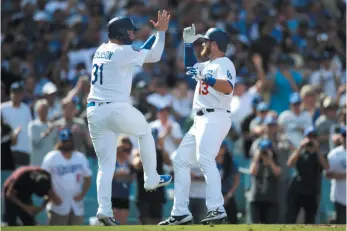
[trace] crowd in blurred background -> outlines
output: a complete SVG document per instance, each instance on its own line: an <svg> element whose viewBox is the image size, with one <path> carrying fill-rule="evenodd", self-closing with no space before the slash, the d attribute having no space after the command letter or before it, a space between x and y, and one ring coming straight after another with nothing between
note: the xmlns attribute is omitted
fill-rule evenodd
<svg viewBox="0 0 347 231"><path fill-rule="evenodd" d="M250 160L249 173L253 176L249 195L250 211L253 223L294 223L301 208L305 209L305 223L314 223L320 199L322 177L333 180L331 201L335 203L336 222L345 224L346 200L345 182L346 164L346 148L339 145L345 144L346 105L346 1L339 0L124 0L1 0L1 170L13 171L18 166L41 166L46 154L54 149L60 140L59 131L68 127L72 133L75 149L90 158L95 158L86 120L86 101L89 91L92 58L97 47L108 40L106 24L114 16L129 15L139 29L133 47L138 48L154 32L148 20L155 18L158 10L167 9L171 17L164 53L160 62L145 65L134 70L133 87L131 95L133 104L145 115L152 127L157 142L158 172L172 172L170 157L193 122L191 111L195 81L185 77L182 29L194 23L198 33L204 34L210 26L222 28L232 36L227 54L236 67L237 77L231 107L233 125L216 159L223 183L223 193L230 223L238 223L237 211L234 194L240 180L237 164L233 159L237 156ZM114 176L112 200L116 217L123 224L127 222L129 210L129 185L136 180L139 185L143 184L142 168L136 143L133 137L123 136L118 141L116 172ZM148 194L139 186L136 197L139 220L142 224L155 224L163 218L163 204L167 201L163 189ZM204 178L196 165L192 170L191 210L196 220L205 215L204 196ZM195 42L196 56L201 61L205 60L200 55L201 43ZM323 176L323 169L328 173Z"/></svg>

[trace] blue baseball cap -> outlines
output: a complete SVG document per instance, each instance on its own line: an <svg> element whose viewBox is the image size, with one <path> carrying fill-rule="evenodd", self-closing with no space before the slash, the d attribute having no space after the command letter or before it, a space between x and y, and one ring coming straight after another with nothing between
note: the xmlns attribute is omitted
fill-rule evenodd
<svg viewBox="0 0 347 231"><path fill-rule="evenodd" d="M24 83L21 81L17 82L15 82L11 84L10 88L11 92L16 92L25 90L24 89Z"/></svg>
<svg viewBox="0 0 347 231"><path fill-rule="evenodd" d="M264 102L260 102L257 106L257 111L264 112L264 111L268 111L269 109L268 104Z"/></svg>
<svg viewBox="0 0 347 231"><path fill-rule="evenodd" d="M271 116L267 116L264 121L264 124L267 125L277 125L277 119L275 117Z"/></svg>
<svg viewBox="0 0 347 231"><path fill-rule="evenodd" d="M317 135L316 132L316 130L314 126L310 126L310 127L305 128L304 132L304 136Z"/></svg>
<svg viewBox="0 0 347 231"><path fill-rule="evenodd" d="M271 140L267 139L264 139L260 141L258 145L259 149L263 151L264 150L266 150L272 148L272 144Z"/></svg>
<svg viewBox="0 0 347 231"><path fill-rule="evenodd" d="M294 104L299 103L301 102L301 98L299 93L295 92L291 94L289 100L290 104Z"/></svg>
<svg viewBox="0 0 347 231"><path fill-rule="evenodd" d="M67 141L72 139L72 133L70 129L64 129L60 131L59 134L59 140L62 141Z"/></svg>

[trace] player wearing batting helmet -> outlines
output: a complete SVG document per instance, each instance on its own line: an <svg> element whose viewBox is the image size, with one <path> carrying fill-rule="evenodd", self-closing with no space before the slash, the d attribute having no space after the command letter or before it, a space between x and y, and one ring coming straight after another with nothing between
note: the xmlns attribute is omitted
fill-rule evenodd
<svg viewBox="0 0 347 231"><path fill-rule="evenodd" d="M110 20L107 25L109 39L115 39L121 42L125 45L131 45L133 41L134 38L132 34L129 34L129 31L137 31L138 29L130 18L125 16L121 16L123 17L117 17Z"/></svg>

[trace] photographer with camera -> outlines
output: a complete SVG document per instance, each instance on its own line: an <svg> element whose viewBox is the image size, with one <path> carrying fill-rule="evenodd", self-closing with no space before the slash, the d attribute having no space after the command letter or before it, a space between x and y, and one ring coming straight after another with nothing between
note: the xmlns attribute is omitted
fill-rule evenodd
<svg viewBox="0 0 347 231"><path fill-rule="evenodd" d="M274 151L272 147L272 142L268 139L264 139L259 142L257 150L250 167L250 174L252 175L252 179L250 197L251 218L253 223L271 224L277 222L278 204L278 189L279 177L281 173L281 169L278 163L277 159L277 155Z"/></svg>
<svg viewBox="0 0 347 231"><path fill-rule="evenodd" d="M296 176L293 178L288 191L287 212L287 223L291 224L295 223L300 209L303 208L305 212L305 224L314 224L316 214L320 199L321 179L323 169L328 170L328 164L324 157L320 152L320 148L317 139L317 133L314 127L311 126L305 129L304 134L305 138L302 140L300 145L289 158L287 164L290 167L295 167L296 172Z"/></svg>

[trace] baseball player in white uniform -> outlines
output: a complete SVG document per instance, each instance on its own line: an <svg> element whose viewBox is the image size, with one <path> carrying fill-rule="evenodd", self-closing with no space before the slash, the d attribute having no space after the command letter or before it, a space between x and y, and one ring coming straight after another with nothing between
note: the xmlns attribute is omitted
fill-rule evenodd
<svg viewBox="0 0 347 231"><path fill-rule="evenodd" d="M168 219L159 223L159 225L168 225L187 224L192 222L192 216L188 208L189 200L189 193L191 181L190 174L191 168L197 162L201 169L206 182L206 204L208 213L206 217L202 220L202 224L219 223L225 220L227 215L223 206L224 200L221 191L221 179L216 164L215 158L221 145L231 126L231 122L230 105L236 74L235 68L233 64L225 55L229 41L229 37L223 30L215 28L209 29L205 35L195 34L195 26L194 25L184 29L183 36L185 47L185 66L190 70L186 73L197 81L193 104L193 110L196 114L193 125L183 139L180 145L173 155L173 164L175 180L174 193L174 203L171 215ZM197 63L194 53L192 43L199 38L205 39L201 55L209 58L209 62Z"/></svg>
<svg viewBox="0 0 347 231"><path fill-rule="evenodd" d="M93 67L91 81L91 89L88 97L87 112L87 116L91 138L97 155L99 168L97 178L97 198L99 206L97 213L97 217L100 222L107 226L117 225L120 223L114 220L111 203L111 184L116 163L117 138L117 134L122 133L137 137L143 165L144 169L144 189L151 190L170 184L171 176L167 175L158 175L156 168L156 152L154 140L151 131L150 127L142 113L132 106L130 99L130 95L133 71L135 66L141 66L145 63L156 62L160 60L164 48L165 34L170 18L166 11L160 12L159 10L157 23L151 20L151 22L158 31L155 36L151 36L139 50L134 50L131 45L134 38L134 31L137 30L130 18L126 17L118 17L109 21L108 26L109 42L101 45L97 50L93 58Z"/></svg>

